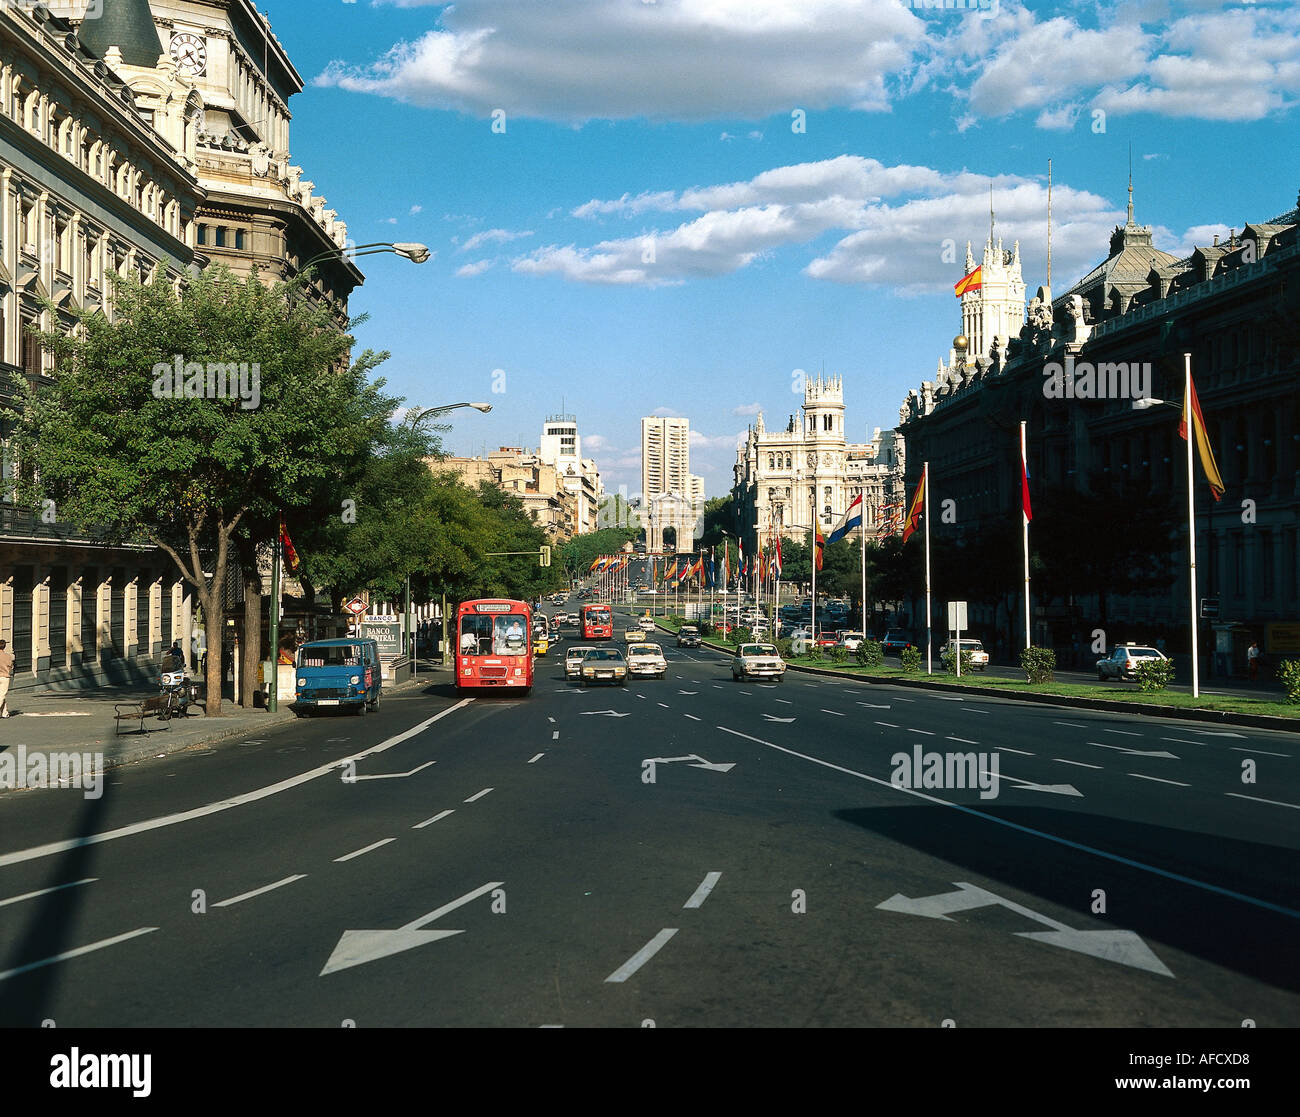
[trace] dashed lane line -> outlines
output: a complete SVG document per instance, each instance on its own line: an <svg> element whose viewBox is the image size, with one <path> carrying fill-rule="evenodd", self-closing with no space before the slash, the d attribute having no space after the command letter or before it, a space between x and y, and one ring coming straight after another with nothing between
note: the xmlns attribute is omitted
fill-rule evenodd
<svg viewBox="0 0 1300 1117"><path fill-rule="evenodd" d="M1022 755L1032 756L1036 754L1023 750L1014 749L1006 746L995 746L1000 751L1006 751L1016 753ZM956 738L948 738L951 739L958 739Z"/></svg>
<svg viewBox="0 0 1300 1117"><path fill-rule="evenodd" d="M1191 785L1183 782L1135 773L1126 773L1131 777L1183 787L1190 787Z"/></svg>
<svg viewBox="0 0 1300 1117"><path fill-rule="evenodd" d="M1227 796L1239 798L1258 802L1270 805L1275 805L1300 810L1300 805L1291 803L1266 799L1234 792L1226 792Z"/></svg>
<svg viewBox="0 0 1300 1117"><path fill-rule="evenodd" d="M665 928L605 980L606 983L622 983L632 976L661 949L677 932L678 928Z"/></svg>
<svg viewBox="0 0 1300 1117"><path fill-rule="evenodd" d="M709 895L720 878L722 874L719 870L708 873L692 895L683 906L684 909L696 909L700 908Z"/></svg>
<svg viewBox="0 0 1300 1117"><path fill-rule="evenodd" d="M912 733L923 735L937 735L933 732L909 727L906 731Z"/></svg>
<svg viewBox="0 0 1300 1117"><path fill-rule="evenodd" d="M446 809L428 819L416 824L412 828L417 829L424 828L454 813L454 809Z"/></svg>
<svg viewBox="0 0 1300 1117"><path fill-rule="evenodd" d="M875 721L875 724L882 726L893 728L899 728L899 726L893 723L889 723L881 721Z"/></svg>
<svg viewBox="0 0 1300 1117"><path fill-rule="evenodd" d="M1051 758L1056 762L1097 770L1102 770L1103 766L1091 764L1059 758Z"/></svg>
<svg viewBox="0 0 1300 1117"><path fill-rule="evenodd" d="M945 739L971 745L978 745L980 742L953 736L947 736Z"/></svg>
<svg viewBox="0 0 1300 1117"><path fill-rule="evenodd" d="M543 752L539 752L529 760L526 762L530 764L534 763L546 754Z"/></svg>
<svg viewBox="0 0 1300 1117"><path fill-rule="evenodd" d="M214 907L227 907L261 895L288 884L304 878L308 874L296 874L257 889L241 894L213 904Z"/></svg>
<svg viewBox="0 0 1300 1117"><path fill-rule="evenodd" d="M476 793L462 802L467 803L471 803L476 801L495 789L491 787L487 787Z"/></svg>
<svg viewBox="0 0 1300 1117"><path fill-rule="evenodd" d="M51 957L0 972L0 980L4 980L45 966L55 964L146 934L157 931L158 927L142 927L132 931L66 951Z"/></svg>
<svg viewBox="0 0 1300 1117"><path fill-rule="evenodd" d="M1124 735L1140 737L1142 734L1136 732L1117 730L1118 729L1103 728L1102 732L1120 735Z"/></svg>
<svg viewBox="0 0 1300 1117"><path fill-rule="evenodd" d="M0 907L25 901L68 888L96 881L100 878L85 878L83 879L41 889L5 899L0 901Z"/></svg>
<svg viewBox="0 0 1300 1117"><path fill-rule="evenodd" d="M1262 755L1273 756L1287 758L1290 754L1270 752L1263 750L1251 749L1235 746L1229 746L1234 751L1239 751L1247 753L1254 753Z"/></svg>
<svg viewBox="0 0 1300 1117"><path fill-rule="evenodd" d="M822 708L820 712L834 716L842 717L846 716L844 713L828 709Z"/></svg>
<svg viewBox="0 0 1300 1117"><path fill-rule="evenodd" d="M350 853L334 859L335 863L341 863L351 860L388 844L397 839L390 837L378 841Z"/></svg>

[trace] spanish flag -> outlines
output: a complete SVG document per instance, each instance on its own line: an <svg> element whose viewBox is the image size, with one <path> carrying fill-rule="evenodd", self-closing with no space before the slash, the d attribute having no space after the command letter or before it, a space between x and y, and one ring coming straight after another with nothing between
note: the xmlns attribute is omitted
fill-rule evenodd
<svg viewBox="0 0 1300 1117"><path fill-rule="evenodd" d="M291 573L296 573L299 566L299 559L283 520L280 520L280 540L284 550L284 557L286 565Z"/></svg>
<svg viewBox="0 0 1300 1117"><path fill-rule="evenodd" d="M924 511L925 489L925 475L924 472L918 485L910 508L907 517L903 532L903 541L905 544L912 534L919 526L920 518Z"/></svg>
<svg viewBox="0 0 1300 1117"><path fill-rule="evenodd" d="M823 556L825 544L825 540L818 522L815 528L815 569L819 571L823 568Z"/></svg>
<svg viewBox="0 0 1300 1117"><path fill-rule="evenodd" d="M1180 437L1185 440L1189 438L1189 414L1194 431L1198 453L1216 502L1220 500L1225 490L1224 484L1218 471L1207 430L1192 379L1188 371L1186 396L1179 428Z"/></svg>
<svg viewBox="0 0 1300 1117"><path fill-rule="evenodd" d="M960 297L969 291L977 290L982 288L982 264L957 283L954 288L956 297Z"/></svg>

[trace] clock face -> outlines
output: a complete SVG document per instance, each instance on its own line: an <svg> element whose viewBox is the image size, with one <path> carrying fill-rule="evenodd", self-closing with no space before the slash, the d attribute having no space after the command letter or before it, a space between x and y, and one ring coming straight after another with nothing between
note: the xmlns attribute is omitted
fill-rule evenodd
<svg viewBox="0 0 1300 1117"><path fill-rule="evenodd" d="M170 45L170 55L179 70L187 75L194 76L202 74L206 67L206 44L204 38L188 32L173 34Z"/></svg>

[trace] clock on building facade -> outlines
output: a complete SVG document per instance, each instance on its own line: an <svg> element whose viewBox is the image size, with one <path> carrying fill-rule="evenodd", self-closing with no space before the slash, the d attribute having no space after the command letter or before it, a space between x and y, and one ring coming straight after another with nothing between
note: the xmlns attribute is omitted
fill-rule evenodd
<svg viewBox="0 0 1300 1117"><path fill-rule="evenodd" d="M200 36L187 32L179 32L172 36L170 44L170 56L180 72L190 76L199 76L205 72L207 60L206 41Z"/></svg>

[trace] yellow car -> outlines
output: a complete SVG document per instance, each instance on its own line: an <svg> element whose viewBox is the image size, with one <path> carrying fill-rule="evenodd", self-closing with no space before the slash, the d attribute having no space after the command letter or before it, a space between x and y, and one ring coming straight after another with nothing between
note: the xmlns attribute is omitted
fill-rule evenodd
<svg viewBox="0 0 1300 1117"><path fill-rule="evenodd" d="M533 650L535 656L545 657L549 650L550 643L546 634L539 634L535 636Z"/></svg>

